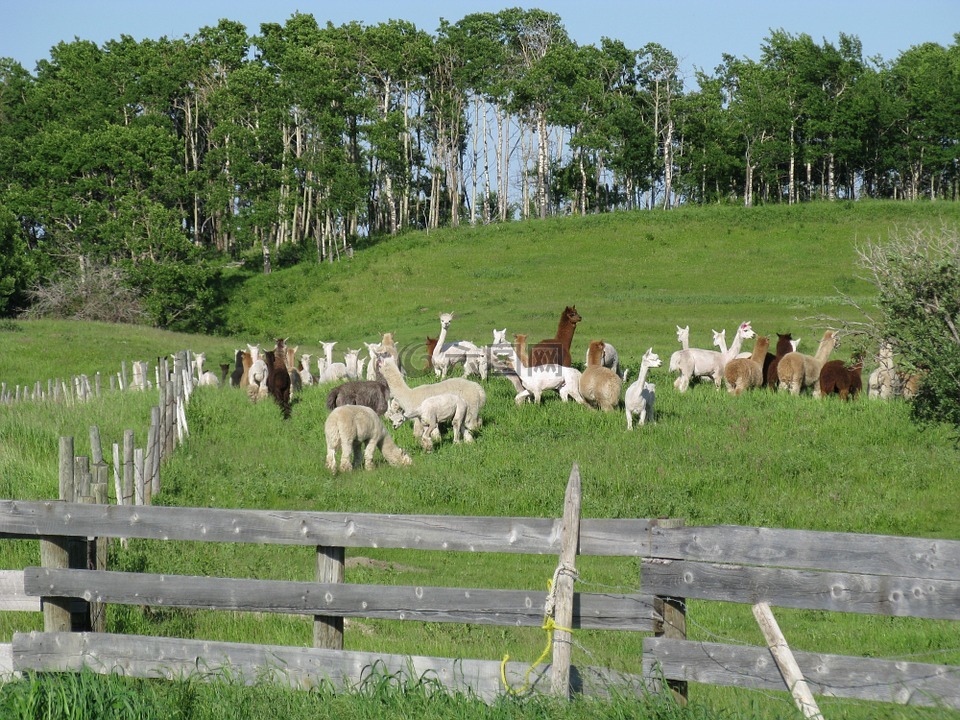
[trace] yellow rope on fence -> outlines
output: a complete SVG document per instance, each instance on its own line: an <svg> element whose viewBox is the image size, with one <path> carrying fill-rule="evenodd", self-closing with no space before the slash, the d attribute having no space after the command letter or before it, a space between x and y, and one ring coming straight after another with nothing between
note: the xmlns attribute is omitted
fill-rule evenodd
<svg viewBox="0 0 960 720"><path fill-rule="evenodd" d="M552 617L546 615L542 627L547 633L547 640L546 645L542 653L530 666L525 672L523 685L518 689L512 688L506 677L506 666L510 656L505 654L501 663L501 680L508 693L514 695L520 695L526 692L530 686L529 678L533 670L546 659L552 648L554 631L563 631L573 634L573 629L557 626ZM552 604L549 600L552 596L554 580L552 579L547 581L548 593L548 601L547 606L552 610Z"/></svg>

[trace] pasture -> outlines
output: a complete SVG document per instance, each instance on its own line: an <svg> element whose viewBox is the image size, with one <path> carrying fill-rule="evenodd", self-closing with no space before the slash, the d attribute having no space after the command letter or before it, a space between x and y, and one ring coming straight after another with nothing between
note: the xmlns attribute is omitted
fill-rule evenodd
<svg viewBox="0 0 960 720"><path fill-rule="evenodd" d="M914 425L905 402L819 400L754 390L736 398L703 382L677 393L666 361L677 348L676 325L690 325L691 346L710 347L711 330L726 328L729 339L743 320L765 336L790 331L811 354L825 326L815 315L854 317L840 293L868 302L872 287L856 277L855 245L916 224L960 223L960 208L944 204L843 204L786 208L683 208L667 213L637 213L412 234L359 249L352 260L333 265L292 267L263 276L236 271L225 337L190 337L140 328L48 322L11 322L0 327L0 381L25 384L81 372L116 372L121 362L151 358L187 347L207 354L207 369L232 360L233 350L250 341L270 347L277 336L318 357L322 341L338 341L337 354L393 331L407 368L423 367L426 336L438 336L441 311L454 313L448 337L488 344L494 328L528 334L531 342L554 336L563 306L575 304L582 317L572 343L573 360L582 364L590 340L613 342L634 379L644 351L651 346L665 361L647 375L657 386L657 423L626 432L624 414L591 411L547 392L542 405L514 406L514 387L501 377L487 380L483 425L472 444L452 445L448 434L429 456L420 450L407 423L392 435L413 457L412 467L390 468L378 454L376 469L332 477L324 466L325 385L303 389L287 422L269 400L253 406L242 392L200 387L189 407L191 437L164 469L159 504L363 512L554 516L560 513L570 465L579 462L584 485L584 517L682 517L689 524L736 524L960 539L959 451L950 427ZM124 428L145 432L153 395L130 393L70 406L26 404L0 407L0 496L35 499L56 497L57 437L72 434L82 455L89 425L98 423L105 443L118 442ZM899 618L842 617L807 611L781 611L777 617L792 646L803 650L960 663L960 629L955 624ZM542 588L556 560L382 551L348 558L347 582ZM492 658L536 658L542 649L542 631L348 621L345 642L349 649ZM311 552L298 549L177 547L142 541L110 557L113 569L303 580L312 578ZM310 643L311 623L294 617L269 620L196 611L145 612L117 607L107 620L112 631L301 645ZM690 638L764 644L748 607L693 602L689 610ZM789 697L692 686L690 700L700 709L762 718L791 714ZM574 660L630 671L639 654L639 638L584 634L575 638ZM632 588L638 571L634 563L597 560L579 568L584 587ZM824 700L820 707L830 717L934 717L921 711ZM8 541L0 545L4 568L37 563L36 545ZM40 625L39 617L0 613L0 641ZM849 359L852 348L841 343L833 358ZM411 371L410 384L434 380Z"/></svg>

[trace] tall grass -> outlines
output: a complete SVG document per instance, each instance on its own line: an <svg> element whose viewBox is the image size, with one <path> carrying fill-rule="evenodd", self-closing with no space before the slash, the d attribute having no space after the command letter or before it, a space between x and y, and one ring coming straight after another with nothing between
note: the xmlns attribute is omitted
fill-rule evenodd
<svg viewBox="0 0 960 720"><path fill-rule="evenodd" d="M848 402L756 392L736 398L702 384L678 394L665 367L648 377L657 384L657 423L627 433L622 413L596 413L549 396L541 406L514 406L512 386L500 379L489 380L483 427L473 445L440 444L430 456L417 450L408 426L394 432L397 442L414 453L414 466L331 477L324 467L325 386L304 389L286 423L272 402L251 405L242 392L200 387L189 406L190 438L164 468L161 504L363 512L552 516L561 512L565 482L574 461L582 469L584 517L683 517L688 524L737 524L947 538L960 538L959 453L950 427L914 425L905 402ZM960 220L954 205L839 204L750 210L715 208L558 220L409 235L362 249L351 261L246 276L226 312L232 337L189 337L127 327L19 322L0 330L0 378L9 383L119 367L119 359L146 359L187 347L208 353L208 362L229 362L234 346L282 337L316 355L320 340L337 340L340 351L391 330L404 347L412 385L432 379L418 375L425 335L436 335L440 311L457 312L451 333L484 344L494 327L551 337L564 304L576 304L584 319L573 342L574 357L581 360L589 340L603 338L615 345L634 376L643 351L651 346L665 358L676 348L675 325L690 324L693 345L708 346L711 330L750 320L760 334L791 331L811 353L823 329L815 314L849 315L841 292L869 301L872 288L856 277L854 244L910 224ZM85 454L88 425L99 424L105 442L118 442L125 427L147 429L152 394L129 393L74 406L23 404L0 409L0 496L24 498L55 497L57 437L76 435L78 454ZM955 623L778 610L778 620L793 645L801 650L960 663L960 630ZM367 550L348 553L350 582L540 589L552 573L555 558ZM346 643L351 649L483 658L537 658L543 646L542 630L357 620L347 623ZM137 542L110 557L112 568L139 571L310 580L314 562L310 548L245 547ZM113 631L297 645L311 644L310 618L111 607L107 622ZM747 607L697 601L689 609L690 637L760 645L763 641ZM775 718L793 713L787 697L694 685L691 690L696 712ZM642 639L632 633L577 633L574 662L637 672ZM635 591L638 568L633 560L581 558L579 589ZM830 717L870 718L895 715L887 706L835 702ZM36 563L36 543L2 543L0 549L6 568ZM535 704L474 710L476 717L558 716ZM0 614L0 639L39 626L38 616ZM33 365L24 362L24 348L59 347L55 366L36 351ZM637 716L630 703L593 710L608 717ZM919 711L896 709L906 717L931 716ZM343 715L364 717L361 703Z"/></svg>

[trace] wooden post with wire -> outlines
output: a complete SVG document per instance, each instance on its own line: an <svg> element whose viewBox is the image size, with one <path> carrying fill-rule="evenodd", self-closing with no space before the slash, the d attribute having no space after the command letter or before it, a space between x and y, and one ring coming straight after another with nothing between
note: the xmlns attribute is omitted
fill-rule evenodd
<svg viewBox="0 0 960 720"><path fill-rule="evenodd" d="M753 613L763 633L769 648L787 687L791 693L798 708L805 718L824 720L818 705L774 616L767 602L758 602L753 607Z"/></svg>
<svg viewBox="0 0 960 720"><path fill-rule="evenodd" d="M552 591L555 597L554 614L553 656L551 670L551 691L557 697L570 698L570 686L572 639L571 630L573 619L575 564L579 546L581 502L581 480L578 465L574 462L566 488L562 529L562 549Z"/></svg>

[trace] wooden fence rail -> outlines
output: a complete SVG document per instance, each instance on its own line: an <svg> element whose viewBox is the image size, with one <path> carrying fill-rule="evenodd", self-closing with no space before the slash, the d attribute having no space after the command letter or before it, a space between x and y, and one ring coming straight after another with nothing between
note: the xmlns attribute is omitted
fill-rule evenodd
<svg viewBox="0 0 960 720"><path fill-rule="evenodd" d="M648 633L636 674L613 673L602 668L572 667L563 673L567 688L555 679L557 659L534 669L527 679L534 691L603 693L611 687L639 693L658 688L660 679L682 694L687 682L787 690L769 647L744 647L688 640L685 632L687 599L926 618L941 621L960 621L960 541L730 526L687 527L671 519L584 519L572 523L569 506L564 519L364 514L108 505L0 500L0 537L59 539L97 537L314 546L317 550L317 583L177 576L81 569L28 568L6 582L23 597L43 597L45 603L81 599L96 603L302 614L315 617L315 637L342 644L342 617L531 627L543 623L548 594L541 591L350 584L342 581L344 548L387 548L438 551L517 553L558 557L558 577L568 576L569 625L554 629L554 639L568 639L567 630L591 629ZM5 655L16 670L69 670L83 667L147 677L176 677L194 671L230 668L241 677L262 678L264 673L300 688L328 682L337 687L355 687L376 668L434 678L453 691L468 691L489 699L505 692L497 661L350 653L334 648L282 648L181 639L130 638L100 633L18 633ZM960 709L960 666L796 652L795 663L813 694ZM631 557L641 559L636 593L575 592L573 558L582 556ZM508 663L504 671L511 688L521 685L528 669L524 663ZM575 555L562 556L563 547L576 549ZM564 532L578 526L573 542Z"/></svg>

